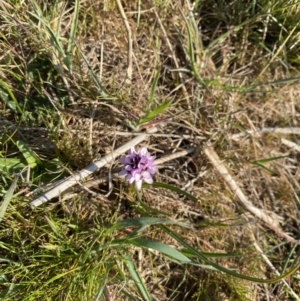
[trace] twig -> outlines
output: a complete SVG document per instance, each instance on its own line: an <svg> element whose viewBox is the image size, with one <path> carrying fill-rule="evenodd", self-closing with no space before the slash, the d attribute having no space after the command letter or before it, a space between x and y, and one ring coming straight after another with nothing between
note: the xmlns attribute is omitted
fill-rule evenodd
<svg viewBox="0 0 300 301"><path fill-rule="evenodd" d="M148 136L157 137L174 138L193 139L195 138L205 140L207 139L203 136L188 135L182 134L184 135L176 134L172 134L154 133L150 134L149 132ZM142 133L136 132L130 132L114 131L113 131L105 133L108 135L127 136L137 136L141 134Z"/></svg>
<svg viewBox="0 0 300 301"><path fill-rule="evenodd" d="M298 127L290 128L292 127L282 128L276 128L264 127L266 128L262 128L254 130L245 130L245 132L234 134L229 137L233 140L239 141L238 140L241 138L245 136L255 134L253 135L258 135L262 133L266 133L283 134L287 135L289 134L300 135L300 128Z"/></svg>
<svg viewBox="0 0 300 301"><path fill-rule="evenodd" d="M133 146L138 144L147 138L147 133L138 136L133 139L99 160L94 162L74 175L75 176L71 176L64 181L63 182L34 200L29 204L31 208L37 207L45 203L58 196L66 190L81 181L85 179L93 173L103 167L128 150ZM147 131L151 133L157 131L159 127L154 127Z"/></svg>
<svg viewBox="0 0 300 301"><path fill-rule="evenodd" d="M119 10L124 22L127 32L128 44L127 63L127 79L132 80L132 36L131 31L127 17L125 13L122 5L120 0L116 0L118 7Z"/></svg>
<svg viewBox="0 0 300 301"><path fill-rule="evenodd" d="M92 148L93 142L93 122L95 115L95 107L93 107L90 118L89 117L90 121L89 119L90 122L89 127L89 142L88 147L89 155L92 156L93 152Z"/></svg>
<svg viewBox="0 0 300 301"><path fill-rule="evenodd" d="M110 171L109 177L111 177L111 179L106 176L100 177L95 178L97 179L92 179L82 184L77 188L70 191L68 188L67 194L62 197L63 201L64 200L68 199L74 196L74 191L78 191L79 188L83 186L88 189L107 182L115 178L119 178L118 173L123 169L119 168L116 168ZM170 155L165 156L154 161L159 170L159 168L163 167L162 164L169 161L185 156L195 151L197 149L195 148L190 148ZM35 192L30 192L30 193L25 196L30 197ZM56 185L57 186L62 182L60 179Z"/></svg>
<svg viewBox="0 0 300 301"><path fill-rule="evenodd" d="M281 143L291 148L291 149L296 151L300 153L300 145L297 144L289 140L282 138L281 141Z"/></svg>
<svg viewBox="0 0 300 301"><path fill-rule="evenodd" d="M183 157L195 151L196 149L197 148L193 147L191 148L168 155L156 160L155 159L155 164L159 166L160 165L164 163L178 158Z"/></svg>
<svg viewBox="0 0 300 301"><path fill-rule="evenodd" d="M216 152L210 146L206 146L203 150L205 154L213 165L224 179L234 193L238 198L241 204L250 212L261 220L265 222L267 226L275 232L278 236L282 237L291 243L295 243L300 245L300 241L293 238L287 234L282 231L279 227L279 221L281 218L272 212L268 212L265 210L260 209L254 206L247 198L236 182L233 178L229 173L225 165L220 159Z"/></svg>

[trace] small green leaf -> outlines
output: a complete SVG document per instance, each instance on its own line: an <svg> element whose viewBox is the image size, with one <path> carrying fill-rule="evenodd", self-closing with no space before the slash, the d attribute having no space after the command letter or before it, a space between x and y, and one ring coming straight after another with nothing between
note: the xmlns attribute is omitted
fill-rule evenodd
<svg viewBox="0 0 300 301"><path fill-rule="evenodd" d="M63 61L65 65L68 69L70 72L71 68L71 57L68 55L64 57L63 60Z"/></svg>
<svg viewBox="0 0 300 301"><path fill-rule="evenodd" d="M27 166L18 158L0 158L0 171L2 172L6 172L10 174L13 174L19 172L24 168Z"/></svg>
<svg viewBox="0 0 300 301"><path fill-rule="evenodd" d="M38 156L29 148L27 144L25 144L22 140L21 142L20 140L16 142L16 146L17 146L19 150L22 154L26 161L28 165L32 168L36 167L36 166L41 164L41 162Z"/></svg>
<svg viewBox="0 0 300 301"><path fill-rule="evenodd" d="M146 117L139 119L139 121L138 121L136 126L135 127L137 130L139 126L143 124L147 123L153 120L155 118L153 117Z"/></svg>
<svg viewBox="0 0 300 301"><path fill-rule="evenodd" d="M139 125L143 124L152 120L158 115L163 112L169 107L172 102L172 100L168 100L158 107L150 112L144 117L142 118L138 121L138 125Z"/></svg>

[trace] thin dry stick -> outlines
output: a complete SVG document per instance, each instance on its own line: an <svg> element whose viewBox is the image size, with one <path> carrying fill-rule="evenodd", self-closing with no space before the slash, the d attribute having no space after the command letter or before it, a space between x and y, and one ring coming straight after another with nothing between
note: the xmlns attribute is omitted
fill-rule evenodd
<svg viewBox="0 0 300 301"><path fill-rule="evenodd" d="M250 212L261 220L265 222L267 226L275 232L279 236L284 238L291 243L295 243L300 245L300 241L296 240L285 233L279 228L278 223L279 217L275 213L271 212L267 212L254 206L247 198L228 171L225 165L220 159L216 152L210 146L206 146L203 150L205 154L224 179L234 193L238 198L241 204ZM272 214L273 218L270 216Z"/></svg>
<svg viewBox="0 0 300 301"><path fill-rule="evenodd" d="M101 44L100 53L100 66L99 75L99 79L100 83L102 81L103 63L104 44L104 38L103 40L104 34L104 22L102 22L101 27L101 36L100 40L101 40L100 46ZM90 121L89 136L89 153L91 157L93 153L92 149L93 139L93 122L95 115L96 110L96 106L93 106L92 113L90 117ZM105 12L105 7L104 10Z"/></svg>
<svg viewBox="0 0 300 301"><path fill-rule="evenodd" d="M71 176L61 183L52 189L40 196L34 200L29 204L31 208L37 207L49 201L54 198L59 196L64 191L78 183L78 182L83 180L119 156L131 148L131 147L136 145L146 139L147 135L146 133L138 136L133 139L99 160L94 162L74 175L75 176ZM159 129L156 127L154 127L150 129L149 128L148 133L156 132Z"/></svg>
<svg viewBox="0 0 300 301"><path fill-rule="evenodd" d="M267 127L263 128L254 130L245 130L245 132L234 134L229 137L234 140L238 140L243 137L248 135L265 133L284 134L290 135L288 134L300 135L300 128L298 127L290 128L292 127L282 128L272 128Z"/></svg>
<svg viewBox="0 0 300 301"><path fill-rule="evenodd" d="M291 149L296 151L300 153L300 145L297 144L289 140L282 138L281 141L281 143L291 148Z"/></svg>
<svg viewBox="0 0 300 301"><path fill-rule="evenodd" d="M90 118L89 135L89 141L88 150L91 157L93 153L92 147L93 143L93 122L95 115L95 107L93 107L92 112Z"/></svg>
<svg viewBox="0 0 300 301"><path fill-rule="evenodd" d="M124 22L127 32L128 44L127 63L128 67L127 68L127 79L132 80L132 39L131 28L130 28L128 20L120 0L116 0L118 7L119 10Z"/></svg>
<svg viewBox="0 0 300 301"><path fill-rule="evenodd" d="M113 179L108 179L107 175L102 177L98 177L94 179L88 181L82 184L81 183L79 188L72 189L72 187L70 192L68 188L67 194L62 197L63 201L70 198L74 196L74 191L78 191L80 190L82 186L87 189L89 189L96 186L100 184L106 183L108 180L112 180ZM155 159L155 163L159 170L159 168L161 168L163 163L182 157L194 152L197 148L190 148L185 150L184 150L173 154L167 155L163 157L156 160ZM119 177L118 173L123 169L120 168L116 168L112 170L111 171L111 178L117 178ZM60 181L58 181L57 185L61 183L61 179ZM32 192L27 195L28 196L30 196Z"/></svg>
<svg viewBox="0 0 300 301"><path fill-rule="evenodd" d="M199 139L205 140L207 139L203 136L189 135L181 134L183 135L173 134L155 133L151 134L148 134L149 136L156 137L175 138L190 139L196 138ZM110 131L106 133L108 134L107 135L127 136L137 136L141 134L138 131L137 133L133 132L111 131Z"/></svg>
<svg viewBox="0 0 300 301"><path fill-rule="evenodd" d="M197 148L193 147L191 148L168 155L154 161L156 165L160 165L164 163L178 158L183 157L195 151L196 149Z"/></svg>

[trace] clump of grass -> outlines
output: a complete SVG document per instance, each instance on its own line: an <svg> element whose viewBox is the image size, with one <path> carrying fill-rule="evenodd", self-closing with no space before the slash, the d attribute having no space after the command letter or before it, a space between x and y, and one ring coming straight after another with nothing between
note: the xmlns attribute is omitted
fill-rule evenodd
<svg viewBox="0 0 300 301"><path fill-rule="evenodd" d="M26 3L1 1L0 33L0 142L0 193L3 198L0 208L0 296L6 300L263 300L268 296L274 300L297 299L300 292L297 282L299 262L298 232L299 178L297 146L299 133L298 70L299 5L297 1L246 1L236 0L221 2L212 1L176 4L158 1L146 3L135 1L125 4L109 1L98 5L88 2L54 2L52 6L39 0ZM62 191L58 198L34 210L27 206L37 195L128 141L129 137L163 122L167 125L162 130L152 135L142 144L163 161L153 186L144 186L141 194L116 177L116 161L73 189ZM248 212L249 203L275 223L265 223ZM248 200L248 207L241 206L238 190L232 190L233 181ZM169 157L193 147L193 151L174 157ZM127 45L132 37L132 51Z"/></svg>

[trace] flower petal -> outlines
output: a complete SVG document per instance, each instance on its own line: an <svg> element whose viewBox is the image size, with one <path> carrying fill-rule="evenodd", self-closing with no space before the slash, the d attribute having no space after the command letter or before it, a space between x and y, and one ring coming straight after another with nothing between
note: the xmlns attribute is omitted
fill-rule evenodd
<svg viewBox="0 0 300 301"><path fill-rule="evenodd" d="M126 161L126 157L123 157L118 159L120 163L124 164L128 163Z"/></svg>
<svg viewBox="0 0 300 301"><path fill-rule="evenodd" d="M127 181L131 184L135 181L135 179L130 173L127 177Z"/></svg>
<svg viewBox="0 0 300 301"><path fill-rule="evenodd" d="M140 155L143 156L147 156L148 152L147 148L146 147L142 147L139 152Z"/></svg>
<svg viewBox="0 0 300 301"><path fill-rule="evenodd" d="M125 170L120 171L118 174L120 177L124 176L128 174L127 170L123 169Z"/></svg>
<svg viewBox="0 0 300 301"><path fill-rule="evenodd" d="M138 180L140 181L136 181L136 186L138 190L141 190L142 184L142 180Z"/></svg>
<svg viewBox="0 0 300 301"><path fill-rule="evenodd" d="M130 156L131 155L136 154L135 148L133 147L131 147L129 151Z"/></svg>
<svg viewBox="0 0 300 301"><path fill-rule="evenodd" d="M135 173L134 176L136 182L140 181L142 178L140 173Z"/></svg>
<svg viewBox="0 0 300 301"><path fill-rule="evenodd" d="M142 171L142 176L143 178L147 178L151 177L150 173L146 170Z"/></svg>
<svg viewBox="0 0 300 301"><path fill-rule="evenodd" d="M157 170L157 167L154 165L153 165L146 170L151 174L155 174Z"/></svg>
<svg viewBox="0 0 300 301"><path fill-rule="evenodd" d="M144 181L149 184L152 184L153 182L153 181L152 177L148 178L144 178Z"/></svg>

